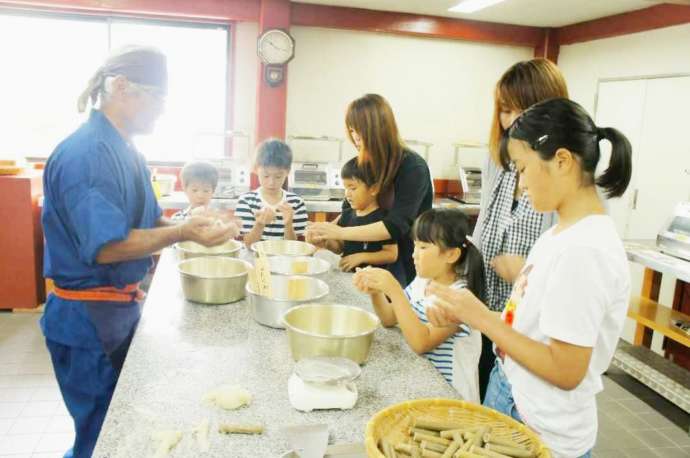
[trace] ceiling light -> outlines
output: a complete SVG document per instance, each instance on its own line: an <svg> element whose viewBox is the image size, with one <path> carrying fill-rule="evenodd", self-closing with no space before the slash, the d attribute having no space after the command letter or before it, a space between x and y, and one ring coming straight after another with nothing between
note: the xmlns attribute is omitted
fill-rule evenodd
<svg viewBox="0 0 690 458"><path fill-rule="evenodd" d="M504 1L505 0L465 0L455 6L448 9L449 12L468 13L472 13Z"/></svg>

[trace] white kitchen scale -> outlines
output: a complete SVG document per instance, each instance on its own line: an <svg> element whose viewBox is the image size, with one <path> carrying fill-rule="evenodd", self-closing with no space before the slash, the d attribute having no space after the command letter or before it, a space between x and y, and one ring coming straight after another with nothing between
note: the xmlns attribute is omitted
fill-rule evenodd
<svg viewBox="0 0 690 458"><path fill-rule="evenodd" d="M344 358L324 357L304 358L296 363L294 371L288 381L288 394L291 405L299 411L308 412L315 410L332 409L339 409L344 410L353 408L358 398L358 392L354 380L362 373L359 365L351 360Z"/></svg>

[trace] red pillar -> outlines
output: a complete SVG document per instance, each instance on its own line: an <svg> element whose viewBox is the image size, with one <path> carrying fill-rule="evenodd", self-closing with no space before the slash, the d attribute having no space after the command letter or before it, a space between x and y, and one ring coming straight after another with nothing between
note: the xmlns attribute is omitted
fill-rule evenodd
<svg viewBox="0 0 690 458"><path fill-rule="evenodd" d="M287 71L283 83L276 87L271 87L264 81L264 65L260 62L258 71L259 75L257 89L257 125L256 138L258 142L270 137L285 138L287 100ZM259 23L259 35L268 29L277 28L289 30L290 24L290 0L261 0Z"/></svg>
<svg viewBox="0 0 690 458"><path fill-rule="evenodd" d="M271 137L285 138L287 99L287 67L285 71L285 77L283 83L276 87L269 86L264 79L264 64L260 62L258 70L256 125L256 144ZM279 28L289 31L290 23L290 0L260 0L259 25L259 36L268 29ZM252 173L251 182L251 189L258 187L258 180Z"/></svg>

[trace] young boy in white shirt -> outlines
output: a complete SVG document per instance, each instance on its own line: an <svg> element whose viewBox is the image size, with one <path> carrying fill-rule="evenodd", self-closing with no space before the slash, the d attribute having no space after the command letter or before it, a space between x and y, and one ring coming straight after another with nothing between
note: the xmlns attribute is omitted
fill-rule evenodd
<svg viewBox="0 0 690 458"><path fill-rule="evenodd" d="M183 168L181 172L181 177L183 189L187 197L189 203L188 207L174 214L171 219L175 221L181 221L186 219L191 216L193 210L197 208L207 208L211 200L217 186L219 174L215 166L207 162L198 161L187 163Z"/></svg>

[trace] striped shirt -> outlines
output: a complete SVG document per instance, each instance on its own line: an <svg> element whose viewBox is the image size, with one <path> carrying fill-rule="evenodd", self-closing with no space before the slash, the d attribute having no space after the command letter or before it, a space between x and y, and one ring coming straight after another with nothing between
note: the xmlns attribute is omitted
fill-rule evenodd
<svg viewBox="0 0 690 458"><path fill-rule="evenodd" d="M425 357L430 361L447 381L451 386L453 383L453 355L455 340L459 338L470 336L470 328L463 324L459 326L458 331L430 352L425 353ZM414 311L421 322L427 325L428 321L426 313L426 306L432 305L433 301L433 296L426 297L424 292L429 280L417 277L405 288L405 293ZM466 288L466 282L463 280L458 280L450 287L454 289Z"/></svg>
<svg viewBox="0 0 690 458"><path fill-rule="evenodd" d="M244 194L240 197L235 210L235 215L242 220L242 224L241 231L242 235L249 233L253 228L255 224L255 214L263 208L270 207L275 209L278 205L271 205L264 201L260 194L261 188ZM287 191L283 191L283 197L281 203L286 202L292 207L294 212L293 219L293 228L296 236L303 235L307 225L308 217L305 204L302 198L295 194ZM285 227L282 215L279 211L276 211L276 216L271 224L265 226L261 240L284 239L285 233Z"/></svg>

